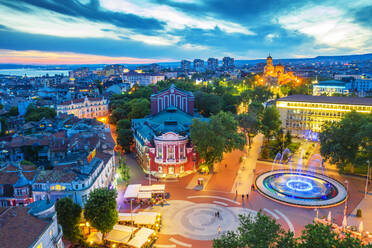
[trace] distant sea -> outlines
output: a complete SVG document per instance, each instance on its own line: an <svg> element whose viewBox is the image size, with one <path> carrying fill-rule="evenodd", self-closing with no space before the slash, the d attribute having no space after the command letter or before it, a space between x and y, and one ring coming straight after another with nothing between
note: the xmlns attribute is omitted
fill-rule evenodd
<svg viewBox="0 0 372 248"><path fill-rule="evenodd" d="M31 68L27 68L29 69L0 69L0 74L5 75L23 76L25 75L28 77L39 77L44 76L48 74L49 76L53 76L57 74L59 75L62 74L65 76L68 76L68 70L42 70Z"/></svg>

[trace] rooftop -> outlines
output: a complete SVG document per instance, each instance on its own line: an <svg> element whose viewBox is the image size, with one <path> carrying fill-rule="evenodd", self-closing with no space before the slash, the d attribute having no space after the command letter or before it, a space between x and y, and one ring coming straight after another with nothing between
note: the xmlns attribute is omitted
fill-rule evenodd
<svg viewBox="0 0 372 248"><path fill-rule="evenodd" d="M301 102L323 103L336 104L358 105L371 106L372 106L372 98L354 97L343 97L323 96L301 95L291 95L286 97L278 99L277 101Z"/></svg>
<svg viewBox="0 0 372 248"><path fill-rule="evenodd" d="M24 207L12 207L7 209L0 214L0 247L5 248L21 248L30 247L34 243L47 227L49 224L49 222L38 218L28 214L28 208Z"/></svg>

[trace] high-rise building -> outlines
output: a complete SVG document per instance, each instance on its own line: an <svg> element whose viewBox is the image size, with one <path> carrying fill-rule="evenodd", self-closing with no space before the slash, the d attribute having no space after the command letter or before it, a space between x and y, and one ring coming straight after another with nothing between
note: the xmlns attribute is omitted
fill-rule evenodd
<svg viewBox="0 0 372 248"><path fill-rule="evenodd" d="M215 70L218 68L218 59L216 58L209 58L207 62L208 64L208 70L214 71Z"/></svg>
<svg viewBox="0 0 372 248"><path fill-rule="evenodd" d="M204 60L200 59L194 59L194 70L198 72L200 72L204 70Z"/></svg>
<svg viewBox="0 0 372 248"><path fill-rule="evenodd" d="M233 69L234 67L234 58L228 57L224 57L223 60L223 68L226 69Z"/></svg>
<svg viewBox="0 0 372 248"><path fill-rule="evenodd" d="M191 62L187 60L182 60L181 63L181 69L185 71L188 70L192 69L191 68Z"/></svg>

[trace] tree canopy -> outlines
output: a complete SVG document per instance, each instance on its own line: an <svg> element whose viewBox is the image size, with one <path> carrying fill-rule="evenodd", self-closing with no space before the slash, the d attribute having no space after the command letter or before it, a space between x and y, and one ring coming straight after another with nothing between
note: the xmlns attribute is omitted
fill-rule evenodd
<svg viewBox="0 0 372 248"><path fill-rule="evenodd" d="M243 114L239 114L237 117L237 119L239 123L239 127L243 129L244 133L247 135L248 139L249 146L251 147L251 138L258 134L259 128L259 120L255 114L253 113L245 114L244 112Z"/></svg>
<svg viewBox="0 0 372 248"><path fill-rule="evenodd" d="M55 208L57 213L57 217L58 223L62 226L63 232L64 237L68 240L75 242L80 239L81 239L81 234L78 226L80 219L82 209L79 205L74 203L70 198L62 198L56 202Z"/></svg>
<svg viewBox="0 0 372 248"><path fill-rule="evenodd" d="M264 112L261 123L261 129L262 133L266 136L267 139L269 139L277 133L280 129L281 125L280 114L276 107L267 107Z"/></svg>
<svg viewBox="0 0 372 248"><path fill-rule="evenodd" d="M239 215L239 225L236 231L229 231L223 233L213 240L213 248L243 248L247 247L252 248L320 248L370 248L372 245L363 245L359 239L347 235L343 238L341 238L332 230L331 226L318 223L307 224L300 237L294 238L293 232L284 230L276 221L276 220L264 215L259 211L256 216L244 215Z"/></svg>
<svg viewBox="0 0 372 248"><path fill-rule="evenodd" d="M216 115L212 115L209 122L201 121L197 119L194 119L191 127L191 139L204 163L210 168L212 168L214 163L221 161L224 152L229 152L234 149L238 149L242 150L244 148L245 142L244 134L238 132L238 123L230 112L221 112Z"/></svg>
<svg viewBox="0 0 372 248"><path fill-rule="evenodd" d="M323 130L320 135L321 154L325 159L329 160L333 163L337 164L340 169L345 169L343 168L349 165L352 169L355 166L363 166L367 165L366 160L372 160L372 114L367 115L353 111L346 114L341 121L328 123L324 125Z"/></svg>
<svg viewBox="0 0 372 248"><path fill-rule="evenodd" d="M91 192L87 201L85 205L84 216L85 218L91 225L93 227L105 234L111 231L118 220L118 215L116 198L117 194L115 190L109 190L105 188L98 188Z"/></svg>
<svg viewBox="0 0 372 248"><path fill-rule="evenodd" d="M39 121L44 118L49 119L51 119L55 117L56 116L56 112L55 109L50 108L46 107L42 107L38 108L37 107L33 105L29 105L26 112L25 117L25 119L28 123L28 121Z"/></svg>

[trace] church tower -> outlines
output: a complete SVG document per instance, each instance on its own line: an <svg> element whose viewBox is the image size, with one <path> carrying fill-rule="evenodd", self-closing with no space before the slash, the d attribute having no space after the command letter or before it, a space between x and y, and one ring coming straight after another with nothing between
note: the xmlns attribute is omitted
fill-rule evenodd
<svg viewBox="0 0 372 248"><path fill-rule="evenodd" d="M267 56L266 64L269 65L273 65L272 58L270 55L270 53L268 57Z"/></svg>

